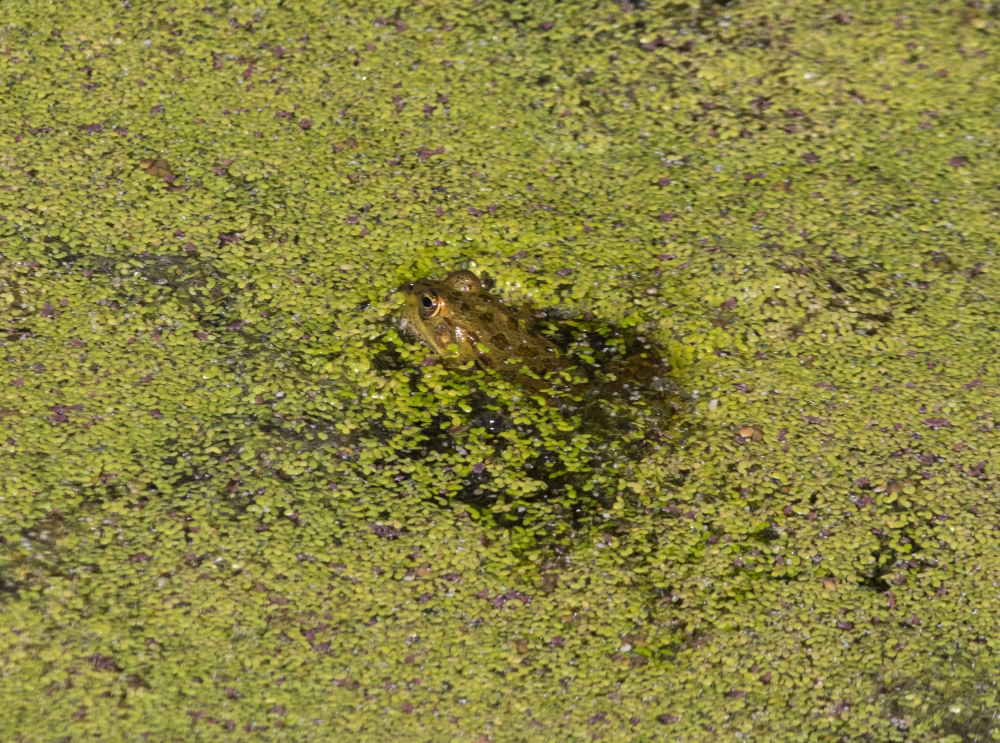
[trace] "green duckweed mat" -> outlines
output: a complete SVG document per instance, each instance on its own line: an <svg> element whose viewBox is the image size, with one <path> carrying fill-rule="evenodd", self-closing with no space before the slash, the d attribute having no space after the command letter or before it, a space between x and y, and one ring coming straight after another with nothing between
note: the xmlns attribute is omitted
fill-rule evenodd
<svg viewBox="0 0 1000 743"><path fill-rule="evenodd" d="M310 2L0 0L0 690L0 740L545 741L966 741L995 739L1000 564L998 290L1000 31L997 2L752 2L695 6L658 2ZM556 328L583 328L615 347L627 335L670 360L681 400L624 399L587 421L489 372L446 370L396 326L401 283L463 267L492 278L497 295L544 310Z"/></svg>

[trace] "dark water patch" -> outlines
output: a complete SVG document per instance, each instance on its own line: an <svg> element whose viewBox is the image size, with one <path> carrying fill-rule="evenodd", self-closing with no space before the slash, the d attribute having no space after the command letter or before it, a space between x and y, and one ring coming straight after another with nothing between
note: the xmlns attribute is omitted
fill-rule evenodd
<svg viewBox="0 0 1000 743"><path fill-rule="evenodd" d="M193 250L188 253L143 254L126 256L108 255L78 255L73 264L73 270L79 269L84 277L104 277L118 293L117 306L158 304L172 298L185 308L195 313L204 331L233 333L242 330L245 323L230 315L237 302L240 291L230 277L211 260L200 256Z"/></svg>
<svg viewBox="0 0 1000 743"><path fill-rule="evenodd" d="M60 510L52 510L37 522L17 530L6 531L0 542L0 592L17 595L21 592L43 590L53 578L67 579L80 572L79 566L75 566L68 562L64 544L69 537L84 538L85 531L79 523L64 516Z"/></svg>
<svg viewBox="0 0 1000 743"><path fill-rule="evenodd" d="M682 440L673 429L677 414L690 404L661 350L635 329L615 327L590 319L562 318L551 312L534 312L537 329L551 340L565 358L565 367L544 374L508 374L472 368L447 372L425 358L419 364L383 349L376 354L380 371L405 374L408 390L415 396L426 394L428 385L444 385L459 394L426 398L424 407L409 410L410 422L418 425L406 438L386 426L376 436L378 442L406 461L439 467L450 482L445 491L428 494L438 505L451 507L456 502L469 506L473 515L501 529L525 529L563 539L602 522L622 493L617 487L618 479L636 477L636 468L655 451L675 446ZM409 492L414 485L408 475L399 476L399 487ZM511 490L509 470L517 469L520 488ZM379 425L369 425L365 436L378 432ZM388 471L396 465L382 461Z"/></svg>
<svg viewBox="0 0 1000 743"><path fill-rule="evenodd" d="M995 740L1000 730L998 719L1000 712L997 683L992 676L997 671L984 660L969 651L955 651L954 655L942 651L936 666L929 666L926 674L918 677L885 678L878 681L872 700L881 703L883 720L886 727L915 740L952 740L963 743L977 743ZM845 699L840 702L843 712L868 700ZM981 637L973 642L973 647L985 645L987 638Z"/></svg>
<svg viewBox="0 0 1000 743"><path fill-rule="evenodd" d="M622 495L617 481L636 476L636 468L652 453L676 446L683 438L674 429L676 415L690 404L658 347L633 330L541 312L533 319L566 357L568 367L540 376L509 375L475 368L447 371L421 348L414 350L397 341L372 343L366 359L382 381L377 389L359 389L353 399L344 399L325 414L310 411L282 419L268 404L255 425L285 451L290 445L301 459L316 455L335 481L379 482L392 493L381 516L389 519L393 498L421 494L439 507L469 506L468 513L500 529L516 529L561 540L604 521L609 510ZM400 395L407 397L404 416L399 416ZM323 399L326 382L318 384L318 399Z"/></svg>

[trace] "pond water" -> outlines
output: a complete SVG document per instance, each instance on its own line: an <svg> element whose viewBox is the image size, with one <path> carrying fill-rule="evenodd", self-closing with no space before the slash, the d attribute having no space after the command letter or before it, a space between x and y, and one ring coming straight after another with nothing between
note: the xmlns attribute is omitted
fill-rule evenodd
<svg viewBox="0 0 1000 743"><path fill-rule="evenodd" d="M0 45L0 357L0 686L3 728L23 740L176 739L545 741L563 737L614 740L989 740L994 734L1000 522L995 486L998 402L997 313L997 4L830 8L810 3L418 3L397 7L299 0L245 7L178 0L171 6L109 1L71 7L8 3ZM463 269L485 282L486 304L516 311L526 337L564 361L538 370L482 361L488 346L435 346L400 319L410 283Z"/></svg>

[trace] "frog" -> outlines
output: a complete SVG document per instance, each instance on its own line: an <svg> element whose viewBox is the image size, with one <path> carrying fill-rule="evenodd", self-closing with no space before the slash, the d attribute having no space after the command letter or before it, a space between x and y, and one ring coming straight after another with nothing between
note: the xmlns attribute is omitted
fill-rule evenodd
<svg viewBox="0 0 1000 743"><path fill-rule="evenodd" d="M404 296L401 324L402 329L417 337L438 355L446 366L462 366L473 364L480 368L519 373L525 366L536 374L541 375L558 368L564 360L559 350L550 340L533 328L530 313L507 306L502 299L491 293L483 281L469 269L451 271L442 279L424 278L408 283L401 288Z"/></svg>
<svg viewBox="0 0 1000 743"><path fill-rule="evenodd" d="M427 345L447 368L494 370L551 405L574 411L577 403L587 405L594 401L626 397L633 402L650 392L656 397L677 396L681 391L669 377L671 365L656 354L640 335L623 345L621 356L607 355L609 348L594 352L608 342L600 333L592 334L584 348L600 360L581 363L565 341L559 345L534 327L535 314L530 306L512 307L490 292L486 284L473 272L463 269L450 272L444 279L424 278L403 285L400 289L404 298L399 329Z"/></svg>

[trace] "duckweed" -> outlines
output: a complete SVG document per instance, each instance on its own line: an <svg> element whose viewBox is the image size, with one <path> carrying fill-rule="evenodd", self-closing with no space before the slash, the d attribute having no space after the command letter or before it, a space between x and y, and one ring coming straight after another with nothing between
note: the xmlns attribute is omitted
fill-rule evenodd
<svg viewBox="0 0 1000 743"><path fill-rule="evenodd" d="M998 4L743 2L331 2L110 1L55 4L25 0L2 3L0 129L0 477L0 721L10 739L545 741L558 739L740 741L958 741L996 738L999 410L996 307ZM578 352L583 376L634 339L670 362L677 395L624 397L578 412L489 372L450 370L396 330L401 283L463 267L494 280L496 294L546 313L552 332L611 345Z"/></svg>

